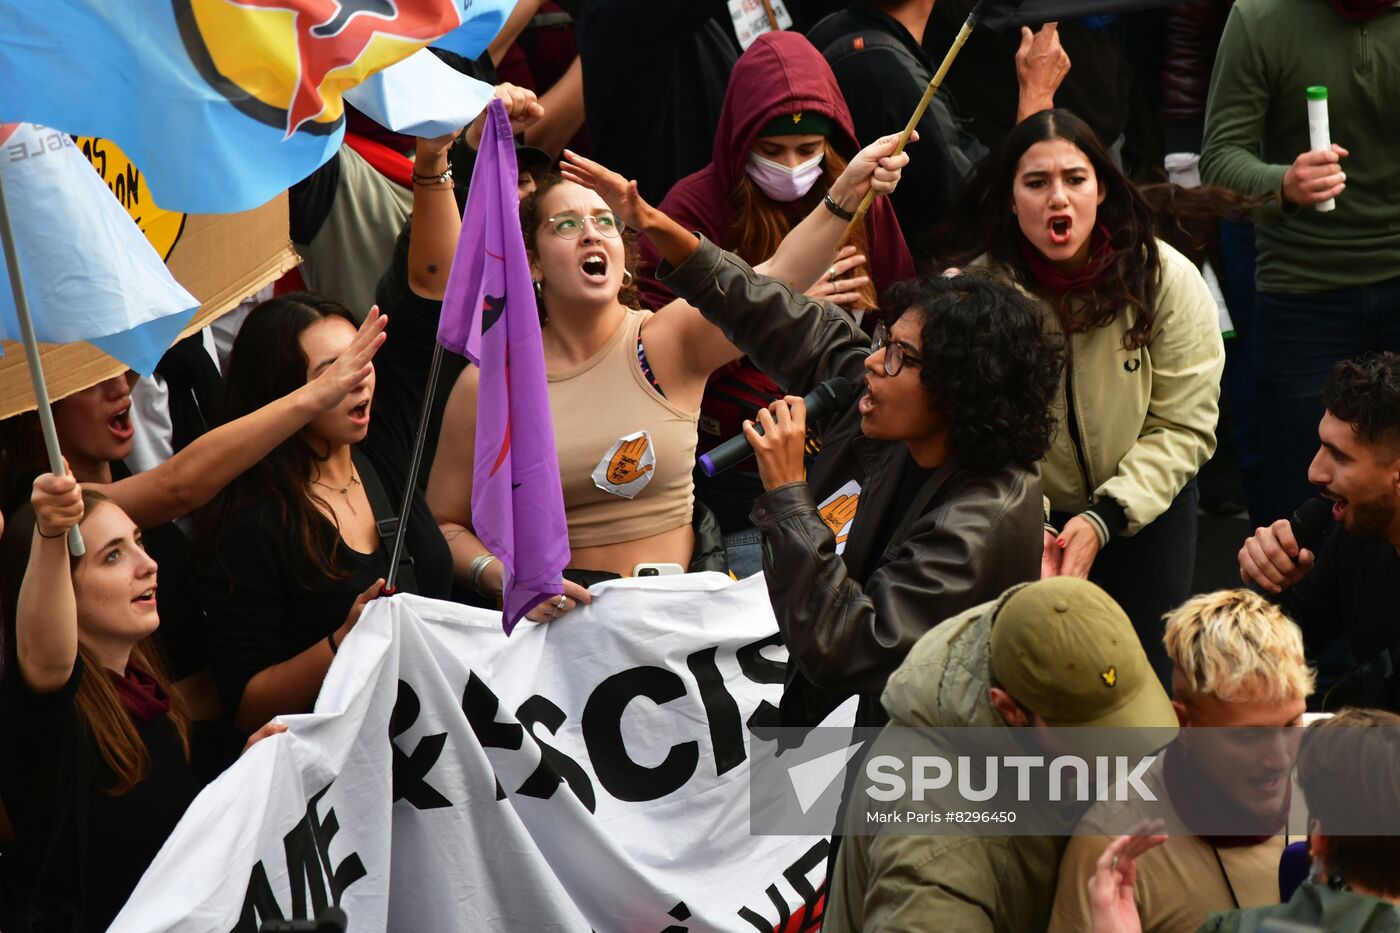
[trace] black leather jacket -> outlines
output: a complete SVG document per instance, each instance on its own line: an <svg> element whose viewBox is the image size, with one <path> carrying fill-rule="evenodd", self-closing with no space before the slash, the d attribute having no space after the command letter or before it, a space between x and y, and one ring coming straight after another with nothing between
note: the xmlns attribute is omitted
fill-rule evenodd
<svg viewBox="0 0 1400 933"><path fill-rule="evenodd" d="M793 661L782 706L784 725L814 725L839 702L854 694L862 695L861 725L885 721L877 699L886 681L921 635L943 620L997 596L1013 584L1038 579L1043 538L1042 493L1038 470L1010 467L978 472L960 466L955 453L924 482L882 552L875 554L877 534L895 499L906 446L864 437L857 408L853 407L816 426L823 445L806 481L769 490L755 502L751 518L763 533L765 575L773 608ZM694 305L771 378L791 394L802 395L833 375L862 379L870 341L841 308L798 294L777 280L756 274L741 260L702 238L701 248L678 269L660 268L661 279L674 293ZM835 536L819 514L817 504L852 478L861 484L861 497L844 555L837 555ZM862 583L852 576L865 567L873 567Z"/></svg>

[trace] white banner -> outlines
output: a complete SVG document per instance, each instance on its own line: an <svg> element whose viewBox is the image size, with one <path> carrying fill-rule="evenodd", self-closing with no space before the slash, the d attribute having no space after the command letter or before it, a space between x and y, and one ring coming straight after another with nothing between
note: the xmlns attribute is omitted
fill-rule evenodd
<svg viewBox="0 0 1400 933"><path fill-rule="evenodd" d="M266 919L310 917L330 903L344 908L352 931L551 931L668 933L814 930L829 843L822 837L751 836L749 829L749 727L774 722L786 661L761 575L736 584L716 573L614 581L594 588L595 602L552 624L523 623L508 640L496 614L406 595L374 602L342 646L312 714L283 717L290 731L261 742L195 800L110 930L122 933L254 933Z"/></svg>

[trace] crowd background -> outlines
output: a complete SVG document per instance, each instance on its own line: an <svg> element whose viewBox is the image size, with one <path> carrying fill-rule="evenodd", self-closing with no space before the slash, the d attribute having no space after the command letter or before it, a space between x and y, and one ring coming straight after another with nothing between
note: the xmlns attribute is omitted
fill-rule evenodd
<svg viewBox="0 0 1400 933"><path fill-rule="evenodd" d="M1400 16L1391 0L1189 0L1163 8L973 35L904 154L893 143L973 0L787 0L795 25L740 48L729 3L522 0L485 56L446 63L497 87L516 135L522 225L538 304L572 555L563 595L532 610L533 621L564 619L598 581L649 570L763 572L793 662L782 706L785 722L810 724L854 694L866 725L915 714L928 699L889 693L930 657L984 656L950 725L1051 723L1062 697L996 661L1016 620L1063 613L1122 643L1140 725L1295 725L1304 707L1400 706L1400 374ZM351 111L346 145L290 193L290 231L302 266L221 324L231 346L196 336L172 348L153 378L117 377L57 402L54 412L70 476L48 474L33 414L0 422L0 605L6 627L0 694L0 917L77 917L76 929L105 927L193 795L284 714L308 710L341 642L386 576L394 531L408 524L401 589L494 608L504 567L473 532L470 500L479 375L450 352L429 414L424 472L409 493L407 466L482 125L432 139L403 138ZM1151 929L1188 929L1211 909L1274 904L1272 831L1217 863L1225 891L1187 905L1142 894L1156 872L1198 867L1195 849L1104 846L985 852L947 877L929 868L897 878L919 853L859 844L833 858L833 929L893 929L909 917L942 928L971 902L990 929L1078 928L1095 909L1140 911ZM861 402L809 424L800 396L834 376L861 384ZM713 480L692 469L697 455L742 432L758 456ZM1309 152L1304 86L1328 86L1334 146ZM1112 904L1104 877L1138 856L1135 910ZM1288 521L1319 490L1331 501L1334 530ZM1060 724L1101 724L1106 713L1081 696ZM1400 892L1373 872L1357 890L1386 901ZM1097 651L1068 636L1023 651ZM89 554L69 561L62 537L77 525ZM872 189L875 207L849 232L853 208ZM1245 899L1226 865L1249 876Z"/></svg>

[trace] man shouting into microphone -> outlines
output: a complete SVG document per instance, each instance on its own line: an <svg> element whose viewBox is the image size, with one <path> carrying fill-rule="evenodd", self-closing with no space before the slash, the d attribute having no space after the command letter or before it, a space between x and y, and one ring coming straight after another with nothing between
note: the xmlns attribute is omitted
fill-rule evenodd
<svg viewBox="0 0 1400 933"><path fill-rule="evenodd" d="M1308 470L1308 478L1333 505L1331 514L1337 525L1316 554L1300 545L1287 519L1257 529L1239 553L1241 579L1270 593L1302 628L1310 656L1338 633L1348 636L1355 661L1363 665L1400 645L1400 353L1383 353L1337 364L1323 393L1326 411L1319 425L1320 446ZM1352 698L1394 706L1393 700L1374 696Z"/></svg>

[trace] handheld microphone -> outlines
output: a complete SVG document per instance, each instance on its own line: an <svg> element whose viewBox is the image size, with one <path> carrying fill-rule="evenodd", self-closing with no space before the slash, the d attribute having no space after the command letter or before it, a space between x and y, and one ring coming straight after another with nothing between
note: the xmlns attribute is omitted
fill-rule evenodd
<svg viewBox="0 0 1400 933"><path fill-rule="evenodd" d="M836 377L820 384L803 399L809 420L821 419L849 407L859 394L860 387L858 383L845 377ZM711 477L738 464L752 455L753 450L746 436L741 433L698 457L698 462L705 475ZM762 427L755 425L761 435Z"/></svg>
<svg viewBox="0 0 1400 933"><path fill-rule="evenodd" d="M1300 548L1310 550L1316 555L1323 542L1332 515L1332 507L1330 501L1320 498L1311 498L1302 503L1289 520L1290 528Z"/></svg>

